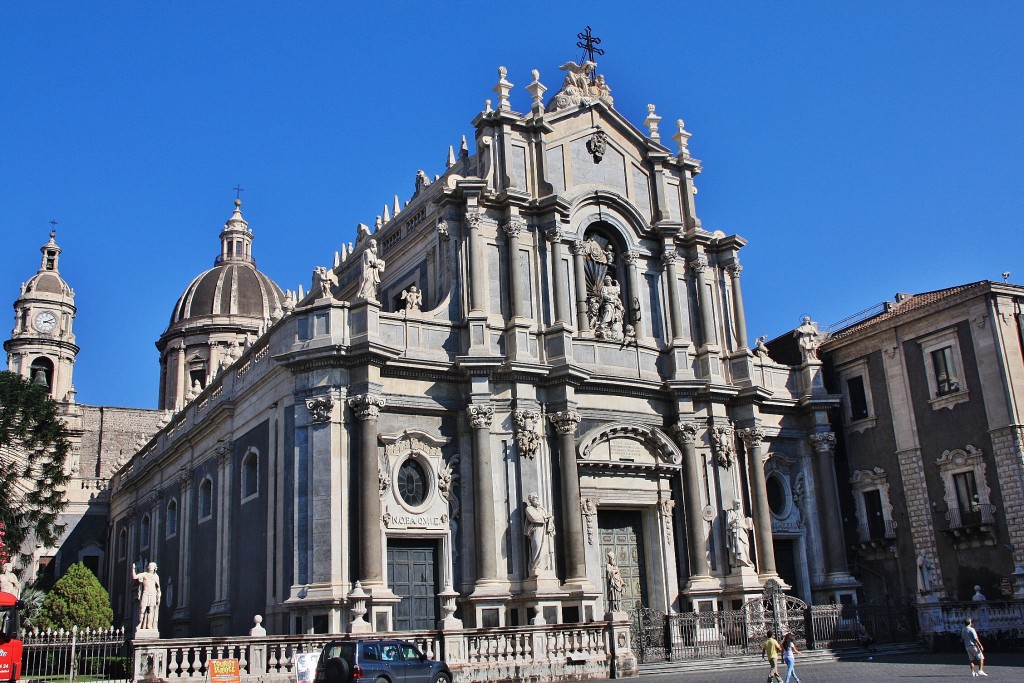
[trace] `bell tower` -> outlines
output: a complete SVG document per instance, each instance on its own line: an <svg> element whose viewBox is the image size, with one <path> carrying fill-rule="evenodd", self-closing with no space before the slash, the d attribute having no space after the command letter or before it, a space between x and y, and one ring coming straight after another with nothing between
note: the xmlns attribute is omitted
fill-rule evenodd
<svg viewBox="0 0 1024 683"><path fill-rule="evenodd" d="M74 292L60 276L58 266L61 250L55 241L56 231L51 230L48 242L41 247L42 259L38 272L21 286L20 295L14 303L15 323L11 338L3 344L8 356L8 370L18 373L35 383L46 387L51 397L60 402L74 403L75 392L72 380L73 367L79 348L75 343L73 324L76 312Z"/></svg>

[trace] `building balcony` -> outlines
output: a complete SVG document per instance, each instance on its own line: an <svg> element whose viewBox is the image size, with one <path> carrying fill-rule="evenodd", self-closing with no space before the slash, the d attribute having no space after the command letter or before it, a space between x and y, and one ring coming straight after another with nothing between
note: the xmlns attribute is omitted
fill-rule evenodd
<svg viewBox="0 0 1024 683"><path fill-rule="evenodd" d="M859 524L858 529L859 547L863 550L886 550L892 548L896 541L896 522L892 520L883 520L865 524Z"/></svg>
<svg viewBox="0 0 1024 683"><path fill-rule="evenodd" d="M943 512L936 512L938 529L951 538L958 544L977 545L989 545L995 543L995 514L996 506L991 504L976 504L966 509L957 508L950 508Z"/></svg>

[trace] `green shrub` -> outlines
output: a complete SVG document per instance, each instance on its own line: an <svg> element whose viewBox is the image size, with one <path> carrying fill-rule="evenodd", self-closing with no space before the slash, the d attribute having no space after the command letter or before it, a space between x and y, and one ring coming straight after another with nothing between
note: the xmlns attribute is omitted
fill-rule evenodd
<svg viewBox="0 0 1024 683"><path fill-rule="evenodd" d="M56 629L63 628L69 630L74 626L81 628L108 628L112 625L113 616L108 594L90 570L81 563L76 563L56 582L44 600L38 622L39 627Z"/></svg>

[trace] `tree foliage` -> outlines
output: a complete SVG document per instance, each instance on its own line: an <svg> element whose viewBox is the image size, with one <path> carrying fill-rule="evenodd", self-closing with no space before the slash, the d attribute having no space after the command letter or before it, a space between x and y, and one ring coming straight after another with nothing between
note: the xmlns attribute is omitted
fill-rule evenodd
<svg viewBox="0 0 1024 683"><path fill-rule="evenodd" d="M71 449L66 426L59 414L57 403L49 397L44 388L32 384L17 373L0 372L0 493L0 529L3 535L2 543L9 557L21 551L25 541L31 538L45 546L55 546L65 526L59 523L59 516L65 505L64 489L70 477L65 471L65 462Z"/></svg>
<svg viewBox="0 0 1024 683"><path fill-rule="evenodd" d="M82 628L108 628L112 625L113 615L108 594L93 573L82 563L76 563L56 582L44 600L38 620L40 628L63 629L70 630L73 625Z"/></svg>

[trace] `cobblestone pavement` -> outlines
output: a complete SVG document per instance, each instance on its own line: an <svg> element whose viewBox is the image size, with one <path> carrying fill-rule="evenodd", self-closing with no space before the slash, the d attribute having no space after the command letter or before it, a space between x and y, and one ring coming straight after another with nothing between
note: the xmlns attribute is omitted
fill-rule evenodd
<svg viewBox="0 0 1024 683"><path fill-rule="evenodd" d="M957 681L971 678L966 653L931 653L913 655L881 656L869 661L865 659L837 662L810 662L804 665L798 661L796 672L802 683L839 683L869 681ZM667 683L671 681L691 681L703 683L764 683L767 678L767 665L741 669L714 670L714 661L709 661L707 671L648 675L642 677L639 683ZM988 658L985 669L991 681L1024 681L1024 654L992 653ZM780 672L785 676L785 667L780 665ZM759 661L757 657L751 657L751 661Z"/></svg>

